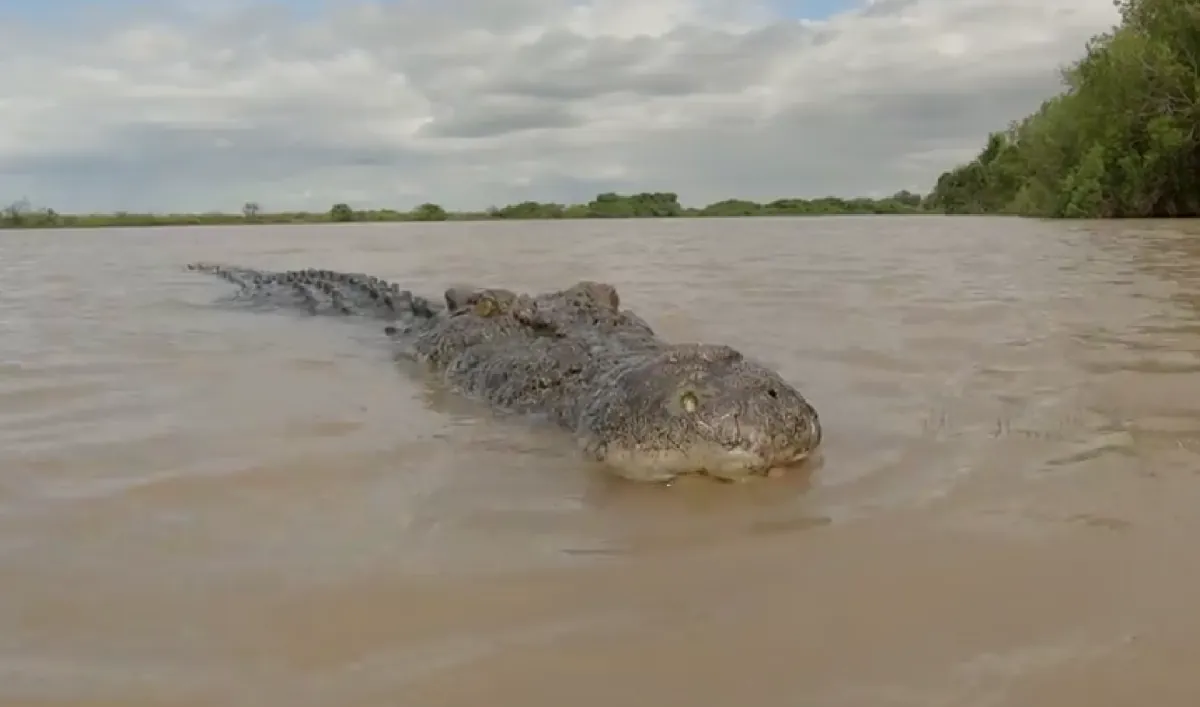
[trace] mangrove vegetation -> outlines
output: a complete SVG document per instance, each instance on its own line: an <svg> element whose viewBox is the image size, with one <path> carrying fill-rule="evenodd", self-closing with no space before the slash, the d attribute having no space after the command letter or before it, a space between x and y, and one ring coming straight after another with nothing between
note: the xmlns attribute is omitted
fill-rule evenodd
<svg viewBox="0 0 1200 707"><path fill-rule="evenodd" d="M990 136L977 158L942 174L923 204L931 210L954 214L998 214L1066 218L1194 217L1200 215L1200 0L1116 0L1121 22L1110 31L1091 38L1083 57L1063 70L1064 92L1044 102L1036 112Z"/></svg>

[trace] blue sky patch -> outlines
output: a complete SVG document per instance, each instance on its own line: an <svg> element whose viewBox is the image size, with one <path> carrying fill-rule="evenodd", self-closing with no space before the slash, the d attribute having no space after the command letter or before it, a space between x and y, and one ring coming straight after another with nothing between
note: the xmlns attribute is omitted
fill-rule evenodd
<svg viewBox="0 0 1200 707"><path fill-rule="evenodd" d="M862 4L856 0L773 0L782 15L792 18L815 19L824 19Z"/></svg>

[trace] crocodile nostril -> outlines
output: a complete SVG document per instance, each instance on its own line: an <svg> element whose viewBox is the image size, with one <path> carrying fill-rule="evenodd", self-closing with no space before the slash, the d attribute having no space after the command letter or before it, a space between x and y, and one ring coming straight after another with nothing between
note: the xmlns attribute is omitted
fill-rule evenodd
<svg viewBox="0 0 1200 707"><path fill-rule="evenodd" d="M767 395L773 399L777 399L778 397L778 392L773 388L767 390Z"/></svg>

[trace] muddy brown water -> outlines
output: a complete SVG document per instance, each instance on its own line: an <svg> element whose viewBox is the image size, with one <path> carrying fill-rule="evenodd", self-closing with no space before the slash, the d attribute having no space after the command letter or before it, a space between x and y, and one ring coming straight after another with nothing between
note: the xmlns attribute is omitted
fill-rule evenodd
<svg viewBox="0 0 1200 707"><path fill-rule="evenodd" d="M0 706L382 707L619 705L1071 706L1200 704L1200 338L1200 224L1180 222L1066 224L1004 219L918 217L160 229L0 234ZM560 433L497 419L396 367L375 324L231 310L214 304L230 287L180 268L196 258L271 268L319 266L371 272L435 295L450 284L488 283L524 289L556 288L585 277L615 283L626 302L670 338L727 342L780 368L820 409L827 434L823 452L804 473L737 486L695 481L663 489L616 481L581 463Z"/></svg>

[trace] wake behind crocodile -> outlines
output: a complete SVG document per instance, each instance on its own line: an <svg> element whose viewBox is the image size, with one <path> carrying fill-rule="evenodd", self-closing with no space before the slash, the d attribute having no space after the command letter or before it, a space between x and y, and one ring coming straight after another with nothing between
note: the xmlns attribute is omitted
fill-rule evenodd
<svg viewBox="0 0 1200 707"><path fill-rule="evenodd" d="M208 263L192 263L187 269L213 274L238 286L230 300L262 308L368 318L388 322L384 330L402 356L419 363L463 396L482 401L496 410L541 418L573 434L584 456L631 480L665 482L683 474L703 474L725 480L741 480L800 463L819 446L823 434L818 414L801 393L774 371L726 345L666 342L637 314L622 308L614 286L584 280L564 289L532 294L500 288L449 288L438 303L374 276L315 269L274 272Z"/></svg>

